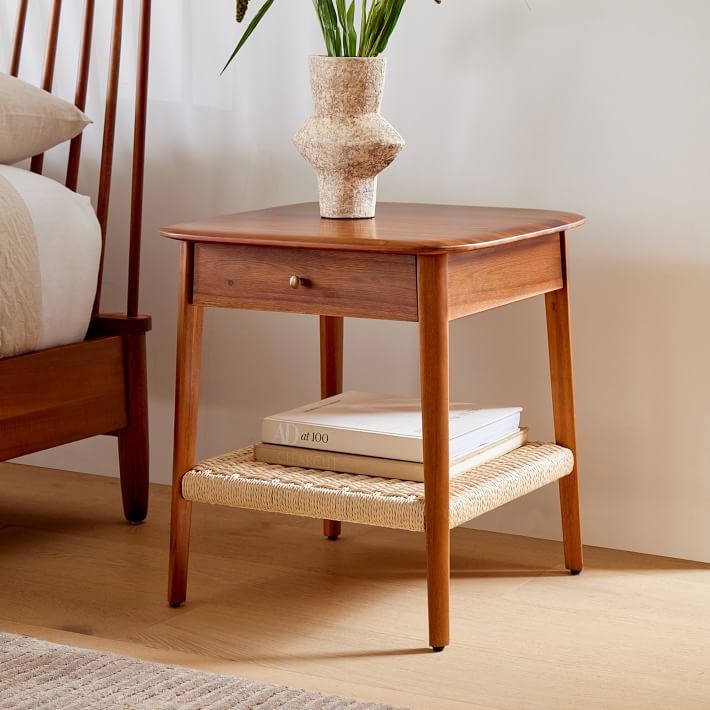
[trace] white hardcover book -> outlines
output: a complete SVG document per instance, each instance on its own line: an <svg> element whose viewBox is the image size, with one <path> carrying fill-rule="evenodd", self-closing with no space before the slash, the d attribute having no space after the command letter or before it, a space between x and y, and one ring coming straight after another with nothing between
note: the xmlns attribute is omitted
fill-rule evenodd
<svg viewBox="0 0 710 710"><path fill-rule="evenodd" d="M361 392L346 392L305 406L265 418L262 425L262 442L267 443L423 463L421 402L415 399ZM519 428L521 407L480 408L470 404L452 403L450 407L449 425L450 443L450 459L454 460L479 448L516 432Z"/></svg>
<svg viewBox="0 0 710 710"><path fill-rule="evenodd" d="M424 478L423 464L421 463L301 448L274 444L261 443L254 446L254 456L257 461L289 467L324 470L376 477L423 482ZM451 462L450 479L523 446L527 441L527 429L523 428L512 434Z"/></svg>

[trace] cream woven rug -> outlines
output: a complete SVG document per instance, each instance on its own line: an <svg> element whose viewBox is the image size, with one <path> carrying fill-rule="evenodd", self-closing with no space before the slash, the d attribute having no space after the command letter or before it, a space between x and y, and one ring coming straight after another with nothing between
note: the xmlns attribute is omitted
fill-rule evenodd
<svg viewBox="0 0 710 710"><path fill-rule="evenodd" d="M199 709L320 710L394 710L389 706L360 702L312 692L250 681L242 678L204 673L180 667L150 663L126 657L50 643L24 636L0 633L0 708L18 710L166 709L195 710Z"/></svg>

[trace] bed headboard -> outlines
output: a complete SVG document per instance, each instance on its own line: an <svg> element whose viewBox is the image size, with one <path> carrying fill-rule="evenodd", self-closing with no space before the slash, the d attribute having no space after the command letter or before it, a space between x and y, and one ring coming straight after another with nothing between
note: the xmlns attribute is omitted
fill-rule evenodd
<svg viewBox="0 0 710 710"><path fill-rule="evenodd" d="M135 86L135 109L129 238L129 257L126 313L131 317L138 315L138 309L146 121L150 34L151 0L140 0L140 16L137 70ZM121 41L123 29L124 0L114 0L110 52L104 116L104 126L96 209L102 236L101 262L93 313L99 313L111 187L117 99L121 58ZM91 49L96 0L85 0L74 104L83 111L85 107L91 60ZM41 88L47 91L52 90L61 18L62 0L52 0ZM29 0L19 0L18 12L11 61L10 72L14 77L19 75ZM76 190L79 172L82 138L81 134L70 142L65 184L69 189ZM42 173L44 154L32 158L30 170L37 173Z"/></svg>

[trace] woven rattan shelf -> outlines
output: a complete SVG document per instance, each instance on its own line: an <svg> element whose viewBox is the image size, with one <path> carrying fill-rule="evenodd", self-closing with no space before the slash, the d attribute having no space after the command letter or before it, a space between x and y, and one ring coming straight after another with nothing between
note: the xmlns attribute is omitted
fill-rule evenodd
<svg viewBox="0 0 710 710"><path fill-rule="evenodd" d="M202 462L182 478L182 494L187 500L316 518L322 518L415 531L425 531L424 487L422 483L273 465L254 462L252 446ZM568 449L548 443L532 443L461 475L450 481L450 527L456 527L482 514L569 474L573 467L573 454Z"/></svg>

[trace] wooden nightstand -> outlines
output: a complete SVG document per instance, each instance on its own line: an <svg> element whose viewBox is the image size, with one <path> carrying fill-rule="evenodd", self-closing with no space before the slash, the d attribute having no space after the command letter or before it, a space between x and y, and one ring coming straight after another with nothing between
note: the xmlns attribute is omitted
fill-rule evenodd
<svg viewBox="0 0 710 710"><path fill-rule="evenodd" d="M566 262L566 232L584 222L580 215L537 210L388 203L380 204L375 220L321 220L317 204L301 204L227 216L163 229L163 236L181 240L181 281L178 341L169 602L176 607L186 600L187 567L192 500L324 518L324 533L333 540L339 536L341 519L426 532L430 646L437 651L449 644L449 528L553 481L559 480L566 567L575 574L583 570L575 454L575 423ZM347 316L419 322L425 484L312 472L254 463L249 448L196 465L195 452L203 307L207 306L315 314L321 317L321 396L335 395L342 390L343 317ZM450 485L448 441L449 373L449 321L540 294L545 294L556 444L531 444L463 475Z"/></svg>

